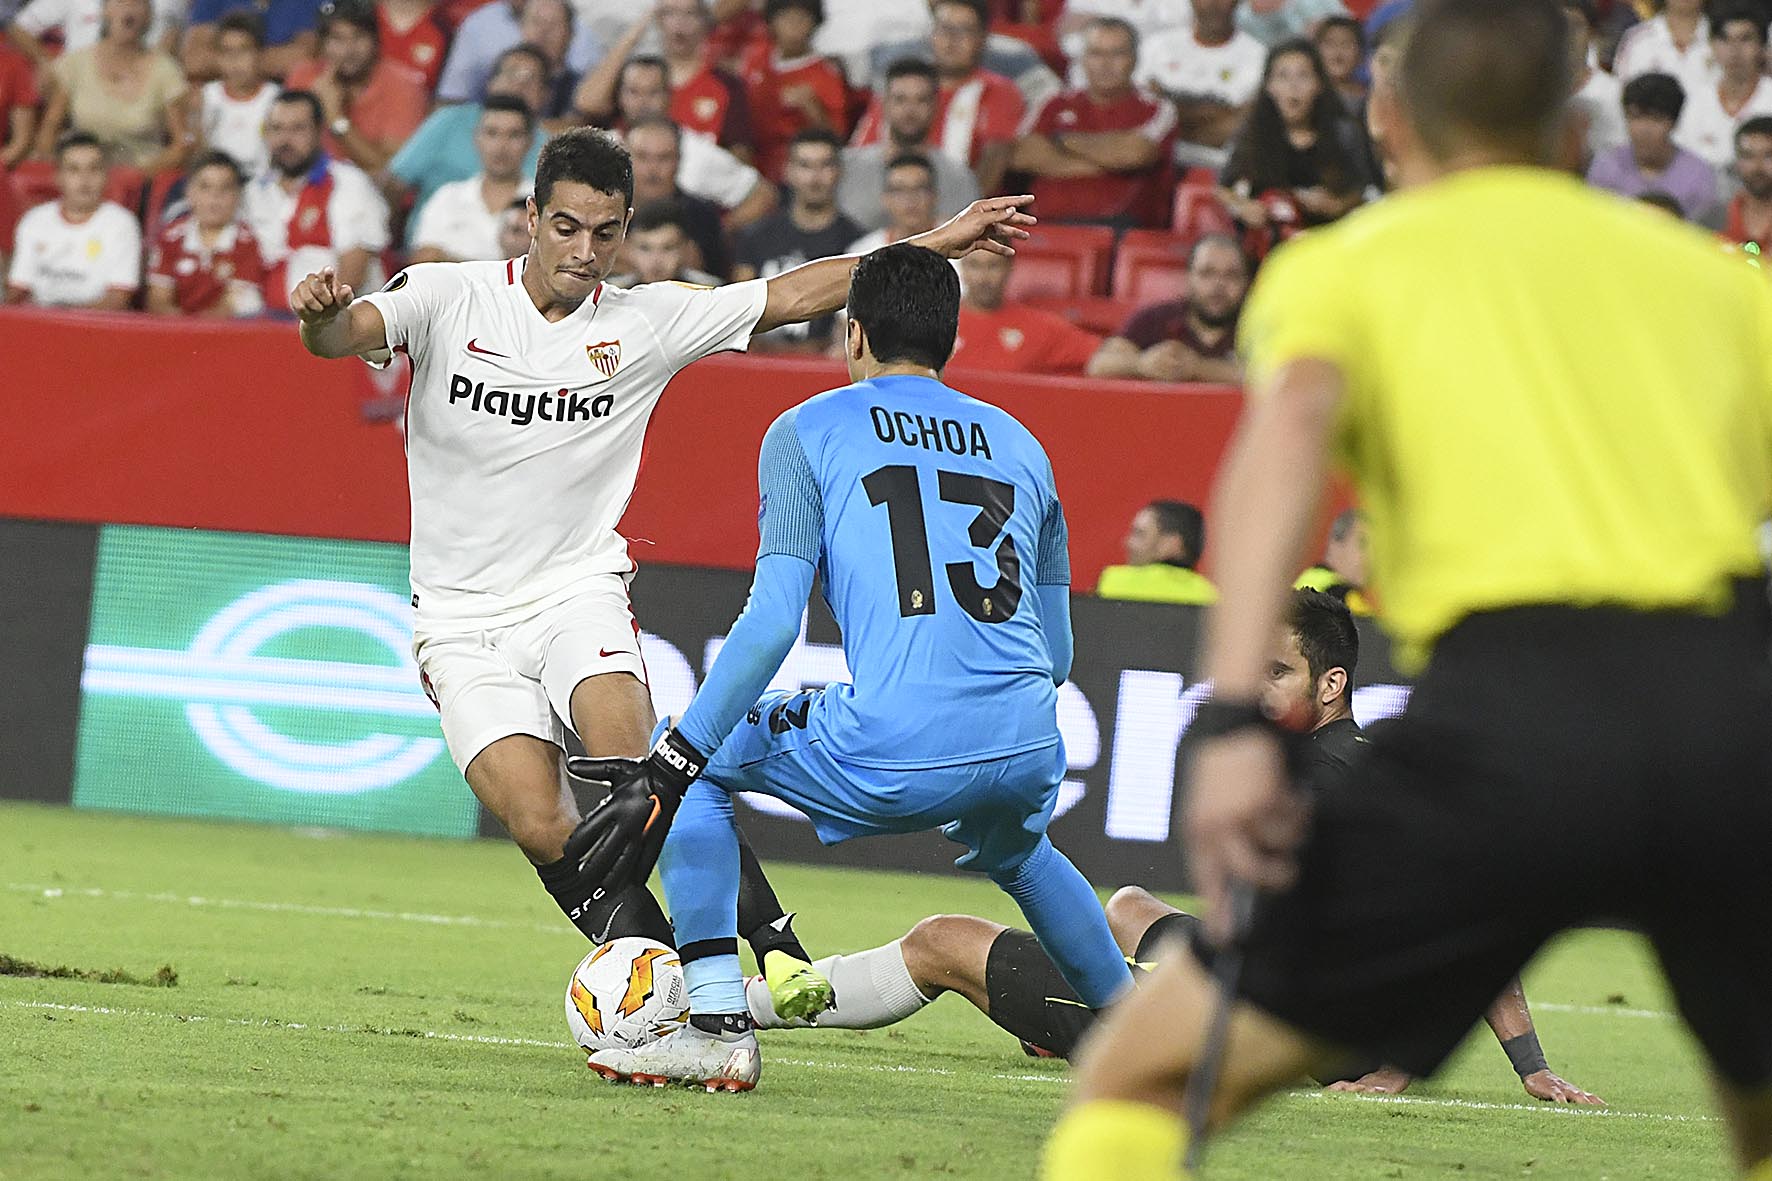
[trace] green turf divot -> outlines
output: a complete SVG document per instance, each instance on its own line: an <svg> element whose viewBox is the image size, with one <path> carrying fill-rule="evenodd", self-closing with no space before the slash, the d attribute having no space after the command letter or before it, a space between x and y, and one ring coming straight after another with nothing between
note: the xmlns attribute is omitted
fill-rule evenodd
<svg viewBox="0 0 1772 1181"><path fill-rule="evenodd" d="M123 969L98 970L75 968L64 965L54 967L23 960L0 952L0 976L31 978L71 979L104 984L116 984L163 988L177 987L179 975L171 965L163 965L150 977L142 977Z"/></svg>

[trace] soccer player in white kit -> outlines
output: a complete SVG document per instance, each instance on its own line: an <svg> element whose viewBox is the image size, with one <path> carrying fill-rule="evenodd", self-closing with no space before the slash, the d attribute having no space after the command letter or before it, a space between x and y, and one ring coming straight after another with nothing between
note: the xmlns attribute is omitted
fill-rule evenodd
<svg viewBox="0 0 1772 1181"><path fill-rule="evenodd" d="M318 357L379 359L403 347L414 367L407 422L415 656L453 758L477 797L502 822L564 912L594 941L635 930L616 918L626 901L657 916L656 903L643 891L610 901L562 853L579 817L576 799L561 777L560 758L568 725L593 757L644 757L655 721L627 587L636 566L616 526L634 489L647 422L667 383L680 369L713 352L745 349L754 333L831 314L843 305L856 257L826 258L772 277L711 289L666 282L622 290L605 286L632 217L633 169L626 149L608 133L579 127L557 137L542 150L528 212L531 243L527 256L504 261L415 264L361 300L328 269L306 276L290 295L305 347ZM986 199L914 241L952 258L980 248L1009 255L1035 219L1023 211L1031 196Z"/></svg>

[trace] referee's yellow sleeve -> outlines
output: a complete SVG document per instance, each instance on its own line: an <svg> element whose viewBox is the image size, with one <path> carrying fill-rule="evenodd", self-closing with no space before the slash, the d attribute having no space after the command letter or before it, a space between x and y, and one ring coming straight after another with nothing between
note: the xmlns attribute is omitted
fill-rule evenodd
<svg viewBox="0 0 1772 1181"><path fill-rule="evenodd" d="M1355 378L1363 327L1352 285L1359 269L1345 265L1345 236L1318 231L1292 240L1276 251L1264 265L1252 289L1241 318L1238 342L1247 364L1249 390L1260 389L1283 365L1305 358L1333 362L1350 382Z"/></svg>
<svg viewBox="0 0 1772 1181"><path fill-rule="evenodd" d="M1066 1113L1055 1128L1046 1146L1039 1175L1040 1181L1188 1181L1189 1174L1181 1167L1186 1146L1185 1126L1174 1113L1151 1105L1127 1101L1099 1100L1083 1104Z"/></svg>

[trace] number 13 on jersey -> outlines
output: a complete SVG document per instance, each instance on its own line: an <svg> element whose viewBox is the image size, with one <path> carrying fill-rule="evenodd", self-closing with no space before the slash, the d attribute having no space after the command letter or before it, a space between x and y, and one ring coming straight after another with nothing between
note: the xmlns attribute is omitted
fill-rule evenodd
<svg viewBox="0 0 1772 1181"><path fill-rule="evenodd" d="M991 587L981 587L978 581L970 552L955 554L961 559L944 563L948 585L957 603L971 617L985 624L1003 623L1015 615L1021 599L1020 560L1013 538L1003 532L1015 508L1016 490L1011 484L981 476L941 470L936 473L938 498L947 503L976 506L979 510L968 528L968 542L973 549L989 549L1000 534L1004 535L993 551L999 578ZM903 617L935 614L933 562L918 469L911 465L887 465L873 471L861 481L873 507L886 507L891 538L900 612Z"/></svg>

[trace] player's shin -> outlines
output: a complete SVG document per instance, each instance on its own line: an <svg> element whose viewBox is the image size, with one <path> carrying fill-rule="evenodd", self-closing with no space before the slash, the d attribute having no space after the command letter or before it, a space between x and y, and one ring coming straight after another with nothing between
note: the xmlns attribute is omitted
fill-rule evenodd
<svg viewBox="0 0 1772 1181"><path fill-rule="evenodd" d="M671 908L693 1014L713 1016L748 1013L737 951L737 910L739 886L739 843L730 796L721 788L703 779L689 787L661 854L660 868L667 900Z"/></svg>
<svg viewBox="0 0 1772 1181"><path fill-rule="evenodd" d="M1089 883L1064 854L1043 837L1030 856L1013 869L993 871L990 877L1015 900L1042 946L1079 997L1092 1008L1104 1008L1132 983L1130 971L1116 944L1099 901Z"/></svg>
<svg viewBox="0 0 1772 1181"><path fill-rule="evenodd" d="M640 936L668 944L672 941L671 925L646 887L636 886L619 892L598 894L598 884L569 857L535 868L543 884L567 918L592 942L598 944L626 936Z"/></svg>

